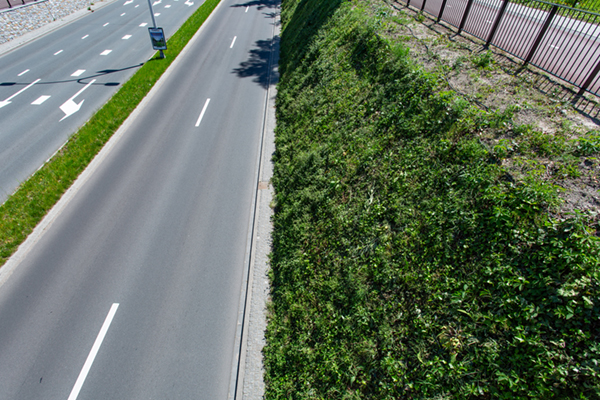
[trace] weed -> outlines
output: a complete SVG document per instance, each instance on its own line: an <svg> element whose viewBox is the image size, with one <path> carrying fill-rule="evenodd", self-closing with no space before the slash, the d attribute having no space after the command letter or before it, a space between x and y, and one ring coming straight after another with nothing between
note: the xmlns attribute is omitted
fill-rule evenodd
<svg viewBox="0 0 600 400"><path fill-rule="evenodd" d="M491 51L487 51L473 56L472 59L472 63L477 67L481 69L489 69L492 65L494 63L493 54Z"/></svg>
<svg viewBox="0 0 600 400"><path fill-rule="evenodd" d="M600 325L599 242L594 214L577 214L568 218L551 217L560 204L559 188L546 178L550 164L527 156L539 152L560 159L560 174L575 175L576 158L562 149L592 153L597 143L597 133L572 143L561 135L548 137L530 125L514 123L517 106L483 111L445 88L436 72L426 72L382 37L373 21L378 16L363 1L287 0L283 3L284 24L278 92L275 164L273 180L276 203L270 276L272 288L265 360L266 398L322 399L457 398L599 398ZM500 137L496 146L485 147L483 134ZM483 54L477 68L492 67L492 58ZM508 156L512 170L497 160Z"/></svg>

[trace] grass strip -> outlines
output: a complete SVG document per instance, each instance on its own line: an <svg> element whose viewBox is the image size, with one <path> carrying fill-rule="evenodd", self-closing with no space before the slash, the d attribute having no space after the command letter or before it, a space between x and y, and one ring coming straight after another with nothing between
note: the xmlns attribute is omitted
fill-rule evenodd
<svg viewBox="0 0 600 400"><path fill-rule="evenodd" d="M4 264L46 214L56 203L147 94L162 75L187 44L221 0L206 0L168 41L168 57L162 60L155 57L141 67L105 105L83 126L70 138L63 148L54 155L51 160L19 187L0 207L0 266Z"/></svg>

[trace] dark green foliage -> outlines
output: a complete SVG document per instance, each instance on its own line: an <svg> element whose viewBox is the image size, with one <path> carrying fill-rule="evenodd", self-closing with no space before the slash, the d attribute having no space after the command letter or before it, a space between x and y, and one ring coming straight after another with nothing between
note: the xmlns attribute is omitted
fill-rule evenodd
<svg viewBox="0 0 600 400"><path fill-rule="evenodd" d="M265 352L267 398L315 399L482 398L600 398L600 357L599 246L595 216L577 214L566 220L551 219L549 212L557 203L556 188L530 178L515 184L473 133L478 127L462 124L468 104L449 93L437 93L436 77L422 73L405 58L407 53L379 38L375 21L368 17L360 1L284 0L281 68L283 72L278 91L274 185L276 193L271 279L272 299ZM577 151L597 154L595 135L590 135Z"/></svg>

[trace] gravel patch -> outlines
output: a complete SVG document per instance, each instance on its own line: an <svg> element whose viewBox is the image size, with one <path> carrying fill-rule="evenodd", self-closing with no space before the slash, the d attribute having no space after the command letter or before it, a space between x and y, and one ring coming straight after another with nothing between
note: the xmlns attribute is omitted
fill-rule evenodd
<svg viewBox="0 0 600 400"><path fill-rule="evenodd" d="M90 7L93 2L89 0L48 0L32 3L0 11L0 44L6 43L19 37L29 32L39 29L52 22L68 16L77 11Z"/></svg>

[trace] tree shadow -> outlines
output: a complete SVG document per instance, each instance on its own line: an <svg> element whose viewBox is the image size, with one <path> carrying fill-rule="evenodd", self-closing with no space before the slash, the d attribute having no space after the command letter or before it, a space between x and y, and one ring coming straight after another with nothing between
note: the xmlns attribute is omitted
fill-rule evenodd
<svg viewBox="0 0 600 400"><path fill-rule="evenodd" d="M232 72L240 78L245 78L254 77L253 82L257 83L265 89L277 83L279 77L277 68L278 64L278 57L280 40L279 36L275 36L272 40L257 40L254 48L250 50L248 60L241 63L239 68L235 68Z"/></svg>
<svg viewBox="0 0 600 400"><path fill-rule="evenodd" d="M282 0L253 0L245 3L235 4L229 7L253 7L257 6L258 10L262 10L266 8L273 9L278 8L281 1Z"/></svg>

